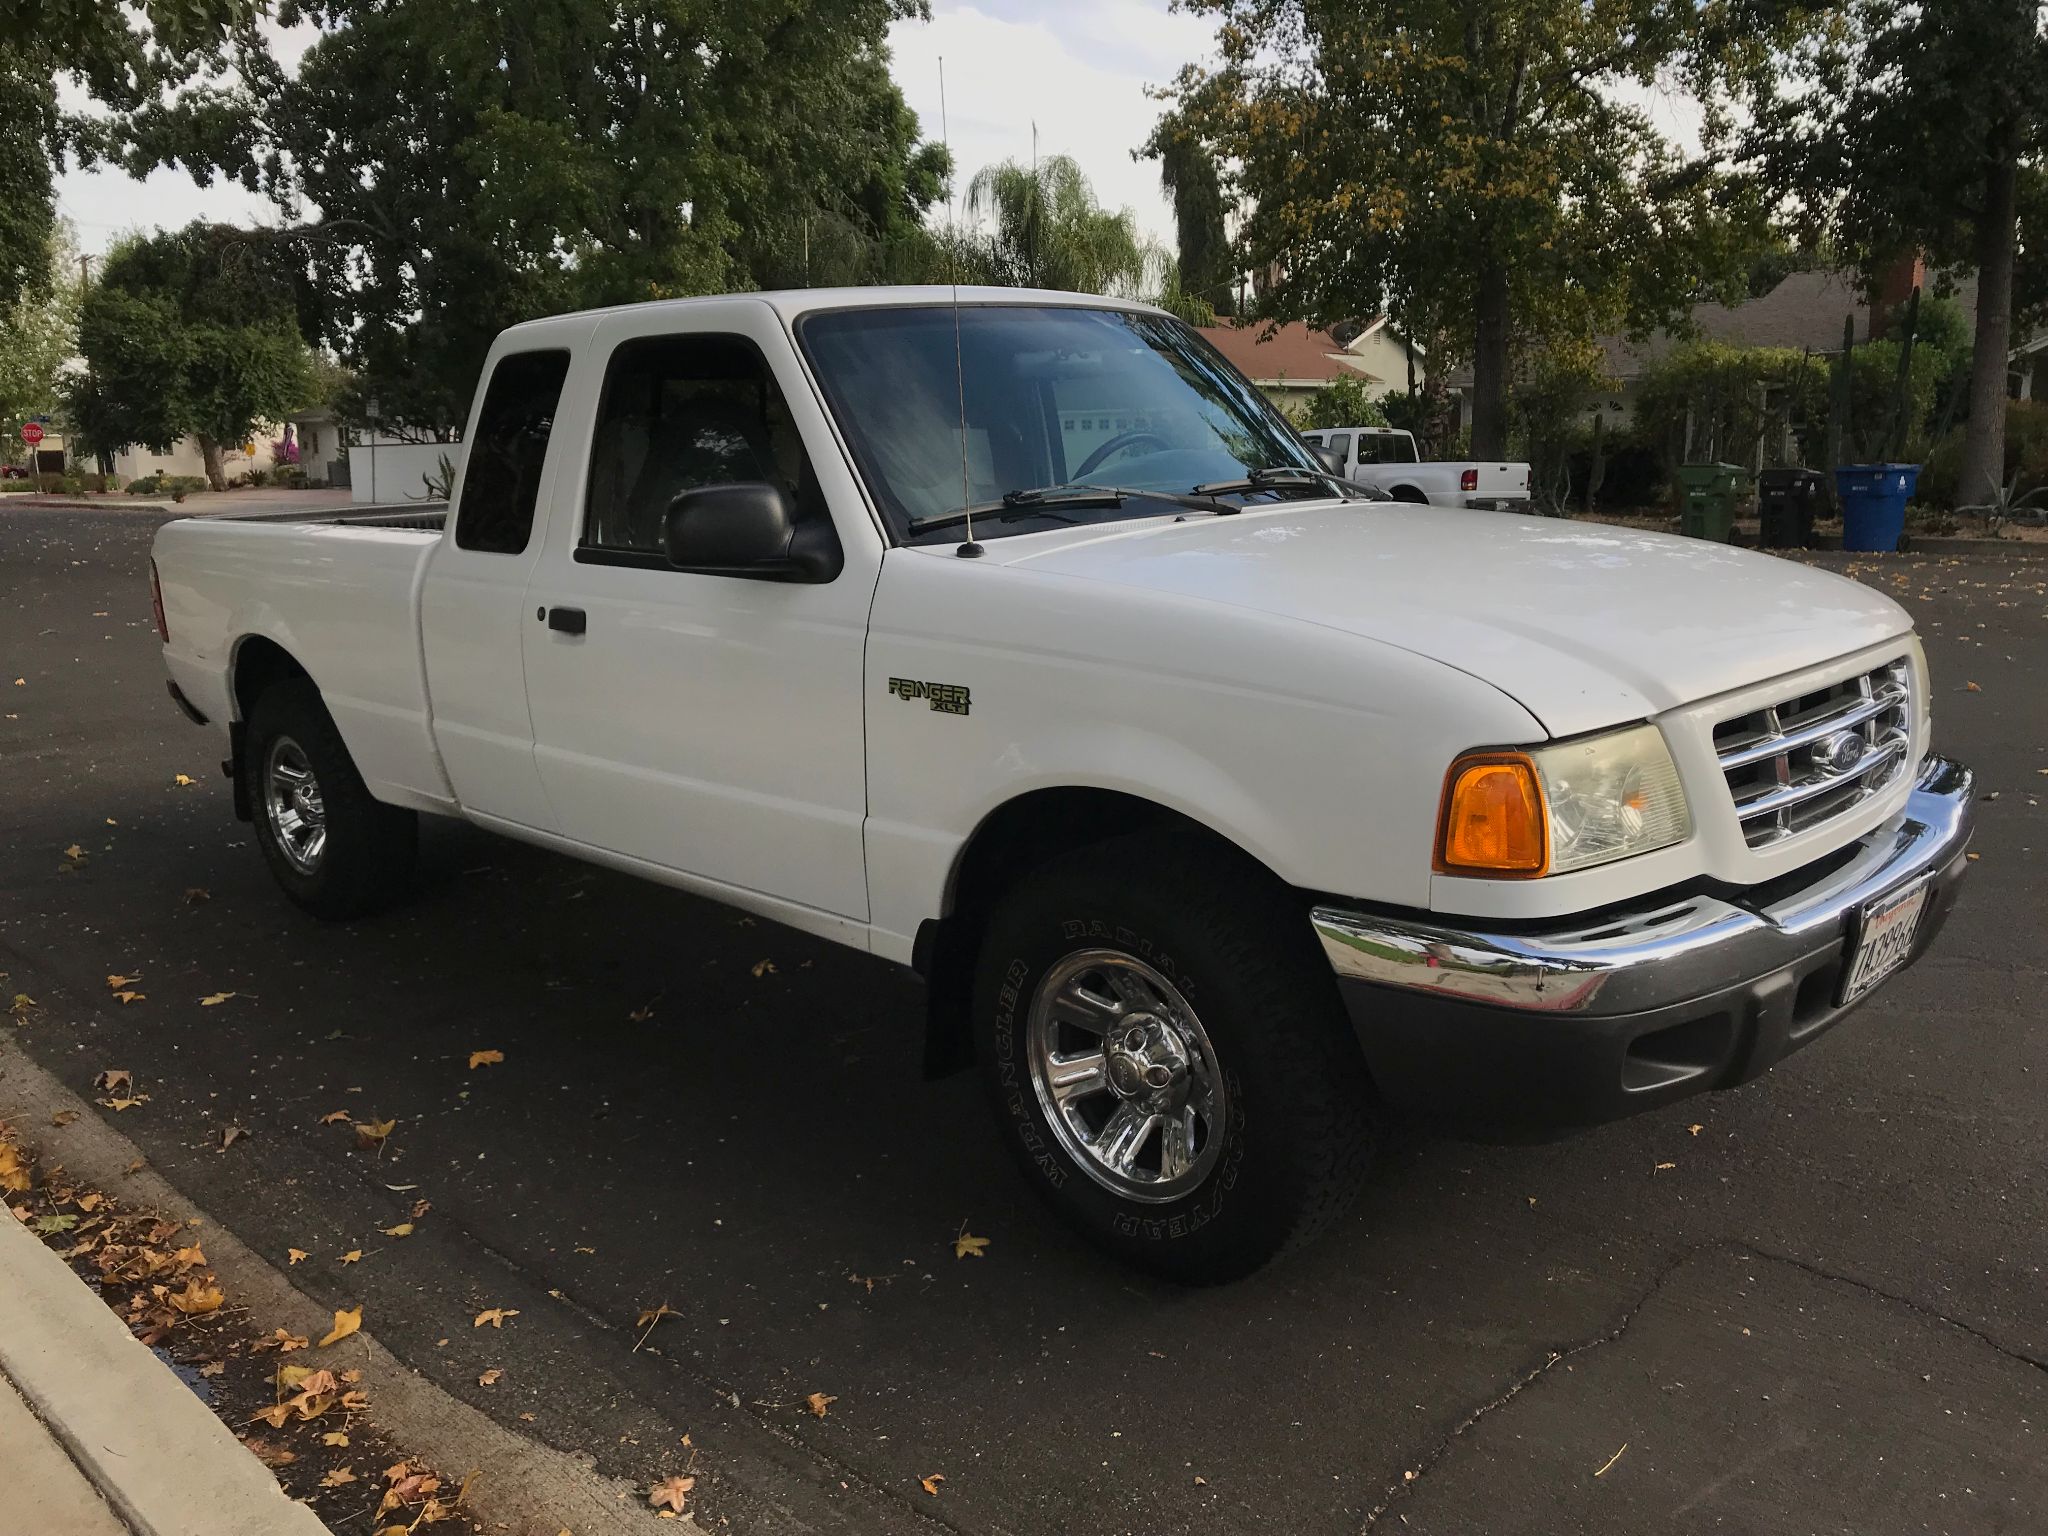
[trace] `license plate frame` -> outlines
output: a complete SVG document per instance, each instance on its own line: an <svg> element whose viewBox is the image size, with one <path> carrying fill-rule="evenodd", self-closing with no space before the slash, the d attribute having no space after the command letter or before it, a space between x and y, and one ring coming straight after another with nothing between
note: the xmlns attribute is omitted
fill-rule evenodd
<svg viewBox="0 0 2048 1536"><path fill-rule="evenodd" d="M1844 1007L1863 997L1905 965L1911 955L1932 891L1932 875L1923 875L1867 901L1860 906L1845 952L1843 979L1837 995L1837 1007Z"/></svg>

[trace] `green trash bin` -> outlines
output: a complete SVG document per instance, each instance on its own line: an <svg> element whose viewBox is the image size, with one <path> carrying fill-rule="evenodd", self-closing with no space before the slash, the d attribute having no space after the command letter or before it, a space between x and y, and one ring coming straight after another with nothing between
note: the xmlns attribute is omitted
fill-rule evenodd
<svg viewBox="0 0 2048 1536"><path fill-rule="evenodd" d="M1724 543L1731 542L1737 505L1742 498L1748 477L1740 466L1718 463L1681 466L1677 473L1684 499L1681 520L1681 532L1688 536Z"/></svg>

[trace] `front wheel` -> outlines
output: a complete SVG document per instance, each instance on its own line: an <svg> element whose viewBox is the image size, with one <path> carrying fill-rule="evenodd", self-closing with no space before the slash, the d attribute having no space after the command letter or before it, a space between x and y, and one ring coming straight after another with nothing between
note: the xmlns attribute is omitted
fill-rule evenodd
<svg viewBox="0 0 2048 1536"><path fill-rule="evenodd" d="M296 904L325 919L355 917L385 906L408 888L415 858L417 819L413 812L379 803L368 791L313 683L296 679L267 687L250 710L240 760L244 792L253 817L258 844L277 882Z"/></svg>
<svg viewBox="0 0 2048 1536"><path fill-rule="evenodd" d="M1373 1099L1360 1055L1306 922L1278 882L1185 847L1186 839L1142 833L1066 856L1029 876L992 913L975 990L979 1053L1001 1123L1030 1180L1072 1224L1125 1262L1189 1283L1237 1279L1334 1222L1363 1177L1374 1139Z"/></svg>

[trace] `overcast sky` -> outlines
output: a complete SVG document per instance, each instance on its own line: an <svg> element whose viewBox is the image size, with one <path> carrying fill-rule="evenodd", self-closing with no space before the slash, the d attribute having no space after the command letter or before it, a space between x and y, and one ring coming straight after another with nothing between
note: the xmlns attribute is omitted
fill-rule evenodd
<svg viewBox="0 0 2048 1536"><path fill-rule="evenodd" d="M890 33L894 74L929 138L941 134L939 59L944 56L948 117L961 195L975 169L1006 157L1029 161L1035 119L1040 154L1068 153L1080 163L1105 205L1132 208L1143 231L1171 244L1171 212L1160 190L1156 162L1134 162L1131 152L1146 139L1161 110L1145 89L1168 82L1184 63L1208 55L1213 34L1205 20L1171 13L1166 0L935 0L931 22L902 21ZM72 172L59 180L60 211L75 225L82 250L97 254L130 228L178 227L198 217L235 222L276 222L266 202L230 185L199 186L183 172L159 171L140 184L120 172ZM295 58L314 34L303 28L297 36L277 33L284 57Z"/></svg>

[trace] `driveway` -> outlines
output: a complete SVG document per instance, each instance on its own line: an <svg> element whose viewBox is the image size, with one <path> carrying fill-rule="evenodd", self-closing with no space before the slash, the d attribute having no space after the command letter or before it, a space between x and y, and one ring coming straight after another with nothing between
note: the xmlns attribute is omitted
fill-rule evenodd
<svg viewBox="0 0 2048 1536"><path fill-rule="evenodd" d="M2048 560L1825 558L1908 602L1929 638L1937 745L1981 770L1980 859L1937 952L1827 1039L1749 1087L1542 1148L1407 1142L1392 1151L1335 1237L1237 1286L1187 1292L1133 1277L1077 1246L1025 1192L987 1119L974 1078L922 1081L920 988L892 968L701 901L444 824L427 829L417 898L373 922L326 927L292 910L270 884L203 736L168 705L149 619L146 517L14 509L1 515L0 968L45 1006L20 1042L75 1089L115 1065L151 1095L119 1125L182 1190L280 1266L324 1305L362 1304L378 1338L421 1372L515 1429L643 1482L683 1432L699 1450L701 1520L741 1530L1084 1532L2016 1531L2040 1529L2048 1503L2047 1002L2040 946L2048 927ZM380 1158L322 1115L397 1121ZM410 1239L380 1236L422 1197L433 1206ZM141 1002L116 1004L107 975L140 976ZM985 1258L955 1258L961 1227L990 1239ZM501 1331L469 1325L482 1307L519 1309ZM636 1317L672 1307L636 1353Z"/></svg>

